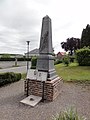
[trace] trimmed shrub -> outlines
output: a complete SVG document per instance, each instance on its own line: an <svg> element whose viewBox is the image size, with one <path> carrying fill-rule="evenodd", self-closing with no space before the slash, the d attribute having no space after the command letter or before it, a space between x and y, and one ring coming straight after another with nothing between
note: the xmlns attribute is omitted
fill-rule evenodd
<svg viewBox="0 0 90 120"><path fill-rule="evenodd" d="M29 58L25 58L24 57L20 58L17 58L18 61L31 61L31 58L27 59Z"/></svg>
<svg viewBox="0 0 90 120"><path fill-rule="evenodd" d="M15 58L0 58L0 61L15 61ZM17 61L31 61L31 58L27 59L29 58L25 58L24 57L20 58L17 58Z"/></svg>
<svg viewBox="0 0 90 120"><path fill-rule="evenodd" d="M69 56L64 56L63 61L63 63L67 66L68 66L70 61Z"/></svg>
<svg viewBox="0 0 90 120"><path fill-rule="evenodd" d="M78 62L80 66L90 66L90 48L86 47L81 49L80 49L76 51L76 56L77 62Z"/></svg>
<svg viewBox="0 0 90 120"><path fill-rule="evenodd" d="M9 72L5 73L1 73L0 76L0 86L2 86L6 84L11 83L17 81L19 81L21 78L21 73L18 73Z"/></svg>
<svg viewBox="0 0 90 120"><path fill-rule="evenodd" d="M54 65L62 63L62 60L57 59L54 61Z"/></svg>
<svg viewBox="0 0 90 120"><path fill-rule="evenodd" d="M0 58L0 61L15 61L15 58Z"/></svg>
<svg viewBox="0 0 90 120"><path fill-rule="evenodd" d="M37 57L32 57L31 60L31 69L36 69L37 59Z"/></svg>
<svg viewBox="0 0 90 120"><path fill-rule="evenodd" d="M69 56L70 62L74 62L75 58L75 56Z"/></svg>

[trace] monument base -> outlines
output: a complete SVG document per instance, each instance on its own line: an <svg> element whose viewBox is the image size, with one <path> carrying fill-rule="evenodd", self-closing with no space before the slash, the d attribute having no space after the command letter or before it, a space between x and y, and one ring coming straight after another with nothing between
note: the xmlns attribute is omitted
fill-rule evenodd
<svg viewBox="0 0 90 120"><path fill-rule="evenodd" d="M60 78L58 77L50 81L47 80L44 85L44 99L48 101L53 101L59 94L62 87L63 80ZM25 80L24 86L25 84L24 88L25 86L24 91L25 89L25 94L27 94L27 85L28 87L28 95L33 95L42 97L43 91L43 83L41 81L33 80L27 79L29 80ZM28 86L27 84L28 81Z"/></svg>

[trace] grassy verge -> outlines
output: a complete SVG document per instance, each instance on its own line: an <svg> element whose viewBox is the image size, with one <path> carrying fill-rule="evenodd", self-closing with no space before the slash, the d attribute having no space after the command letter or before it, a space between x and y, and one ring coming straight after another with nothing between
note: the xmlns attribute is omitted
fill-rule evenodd
<svg viewBox="0 0 90 120"><path fill-rule="evenodd" d="M20 78L25 80L26 78L26 73L22 73L21 75L22 77Z"/></svg>
<svg viewBox="0 0 90 120"><path fill-rule="evenodd" d="M78 66L78 64L77 63L73 63L71 64L67 67L63 64L59 64L55 66L56 70L58 75L62 77L64 81L72 81L75 82L73 81L77 82L75 81L80 82L86 82L86 81L90 82L90 66Z"/></svg>

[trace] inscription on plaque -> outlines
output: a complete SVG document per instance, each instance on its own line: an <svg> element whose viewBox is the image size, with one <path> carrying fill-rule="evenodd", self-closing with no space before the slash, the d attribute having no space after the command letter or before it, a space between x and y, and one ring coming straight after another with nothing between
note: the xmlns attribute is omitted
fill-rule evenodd
<svg viewBox="0 0 90 120"><path fill-rule="evenodd" d="M37 73L38 71L37 70L29 69L27 75L27 77L25 78L29 79L36 80Z"/></svg>
<svg viewBox="0 0 90 120"><path fill-rule="evenodd" d="M44 81L48 80L47 79L47 72L41 72L39 71L37 75L37 80Z"/></svg>
<svg viewBox="0 0 90 120"><path fill-rule="evenodd" d="M29 71L28 69L27 78L27 79L36 80L42 81L46 81L47 79L47 72L37 71L39 70L34 70L30 69Z"/></svg>

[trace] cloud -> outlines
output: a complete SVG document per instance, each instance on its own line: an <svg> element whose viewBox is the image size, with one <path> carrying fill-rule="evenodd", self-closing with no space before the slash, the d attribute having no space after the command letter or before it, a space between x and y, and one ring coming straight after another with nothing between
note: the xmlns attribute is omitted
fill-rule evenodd
<svg viewBox="0 0 90 120"><path fill-rule="evenodd" d="M19 2L17 0L13 2L10 0L7 1L9 2L4 1L1 7L0 8L0 12L1 10L0 15L1 16L0 23L0 41L1 45L0 46L3 46L3 49L4 50L0 50L0 51L7 52L12 52L11 49L14 48L13 51L14 52L18 50L18 46L22 51L22 47L26 47L25 45L27 40L30 40L32 45L31 49L32 49L38 46L38 38L39 40L38 33L39 35L37 28L39 27L40 23L38 15L38 11L34 10L31 7L31 9L26 6L25 5L25 1L23 0ZM23 53L25 52L23 48L23 51L20 52ZM24 2L22 5L20 4L22 3L20 2ZM7 47L4 47L4 45L7 45ZM2 47L0 47L0 49L2 49ZM36 45L35 43L36 41Z"/></svg>
<svg viewBox="0 0 90 120"><path fill-rule="evenodd" d="M44 0L0 0L0 52L19 53L25 53L26 51L26 41L29 40L30 40L30 48L31 50L35 48L39 47L39 45L41 30L42 19L46 14L50 16L52 20L52 33L53 46L57 46L55 48L58 53L60 46L60 42L64 41L69 37L78 37L80 38L82 30L87 24L90 24L90 19L89 15L90 7L89 8L90 1L88 0L74 0L76 1L68 0Z"/></svg>
<svg viewBox="0 0 90 120"><path fill-rule="evenodd" d="M29 40L31 41L32 46L30 48L32 49L38 46L38 39L39 37L37 32L33 32L29 33L31 32L29 31L25 33L23 30L23 32L16 29L5 27L1 27L0 32L0 48L1 50L0 51L2 52L6 51L4 52L10 52L11 54L11 52L15 53L16 51L16 53L20 52L21 53L25 53L26 51L26 46L27 48L26 44L26 41Z"/></svg>

